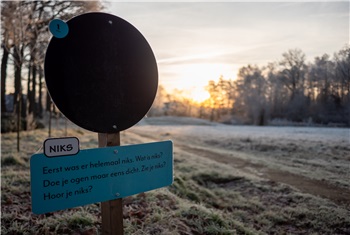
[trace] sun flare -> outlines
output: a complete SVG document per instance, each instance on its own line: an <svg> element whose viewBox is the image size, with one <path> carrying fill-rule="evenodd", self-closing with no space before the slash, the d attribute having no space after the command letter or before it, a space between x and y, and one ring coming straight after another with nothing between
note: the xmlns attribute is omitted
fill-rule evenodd
<svg viewBox="0 0 350 235"><path fill-rule="evenodd" d="M182 90L184 95L195 102L200 103L204 101L210 97L209 93L204 89L208 84L210 80L218 81L222 75L225 79L230 79L235 78L236 74L236 69L234 65L217 63L181 63L179 64L173 64L162 67L163 71L170 75L171 79L167 76L168 83L173 89Z"/></svg>
<svg viewBox="0 0 350 235"><path fill-rule="evenodd" d="M209 92L204 89L204 87L196 87L191 90L190 95L191 98L194 102L201 103L210 98L210 96Z"/></svg>
<svg viewBox="0 0 350 235"><path fill-rule="evenodd" d="M195 53L177 58L168 58L158 61L159 65L159 70L162 81L162 85L164 85L170 93L183 97L198 105L208 105L208 100L210 99L210 95L206 88L209 84L209 81L217 82L220 78L224 78L226 80L235 80L240 65L238 64L224 62L219 56L223 54L219 52L202 54Z"/></svg>
<svg viewBox="0 0 350 235"><path fill-rule="evenodd" d="M210 94L205 88L208 84L210 80L218 81L221 76L225 77L225 79L230 79L235 75L232 66L227 64L213 63L195 63L191 64L182 64L178 71L180 75L179 76L179 87L183 89L188 90L188 94L190 99L197 103L201 103L210 98Z"/></svg>

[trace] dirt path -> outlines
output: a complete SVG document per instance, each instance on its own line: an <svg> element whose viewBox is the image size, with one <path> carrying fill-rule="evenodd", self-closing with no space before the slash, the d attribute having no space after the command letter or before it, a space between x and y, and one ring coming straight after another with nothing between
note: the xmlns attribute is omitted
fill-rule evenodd
<svg viewBox="0 0 350 235"><path fill-rule="evenodd" d="M276 169L272 169L265 166L261 164L252 163L248 161L238 158L231 156L227 156L217 152L204 149L196 148L185 145L177 145L176 147L197 155L203 157L222 163L228 164L238 169L247 169L252 168L257 171L251 171L251 173L258 172L260 177L263 177L273 181L278 182L284 183L292 186L298 189L303 192L329 199L333 201L338 204L344 205L348 207L350 206L350 190L339 188L322 181L310 179L303 176L298 175Z"/></svg>
<svg viewBox="0 0 350 235"><path fill-rule="evenodd" d="M231 156L215 151L211 146L211 149L197 147L181 141L174 145L175 149L178 148L201 157L207 158L221 163L228 164L238 169L243 169L247 172L277 182L284 183L296 188L302 192L328 199L340 205L350 207L350 190L334 186L324 181L312 179L300 175L277 169L274 169L262 164L254 163L244 159L230 155ZM132 132L140 137L150 139L153 141L159 141L159 136L156 137L148 134L142 134L138 132Z"/></svg>

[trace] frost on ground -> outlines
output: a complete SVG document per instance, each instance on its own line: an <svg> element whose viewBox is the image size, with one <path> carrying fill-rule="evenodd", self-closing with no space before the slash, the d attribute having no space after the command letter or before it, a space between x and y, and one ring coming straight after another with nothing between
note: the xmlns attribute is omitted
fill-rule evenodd
<svg viewBox="0 0 350 235"><path fill-rule="evenodd" d="M144 118L139 124L121 133L121 145L144 143L171 139L174 144L174 181L171 186L132 196L123 199L124 234L350 234L350 193L349 186L350 158L349 129L340 128L274 127L230 126L193 118L165 117ZM38 215L31 214L29 159L32 154L42 151L41 147L48 134L46 129L21 132L21 153L16 152L16 133L6 133L1 136L1 171L1 234L101 234L101 212L99 203ZM76 136L80 139L81 149L94 148L98 146L96 133L89 132L61 120L53 123L52 137Z"/></svg>
<svg viewBox="0 0 350 235"><path fill-rule="evenodd" d="M173 139L175 146L185 145L203 152L212 152L211 158L219 160L224 158L245 171L249 171L259 176L272 177L274 180L284 182L301 189L320 194L314 184L334 190L339 187L345 190L339 200L349 197L350 181L350 128L303 127L237 126L220 124L193 118L162 117L148 118L129 130L141 135L152 136L156 139ZM162 125L154 125L159 122ZM327 197L329 193L324 192Z"/></svg>

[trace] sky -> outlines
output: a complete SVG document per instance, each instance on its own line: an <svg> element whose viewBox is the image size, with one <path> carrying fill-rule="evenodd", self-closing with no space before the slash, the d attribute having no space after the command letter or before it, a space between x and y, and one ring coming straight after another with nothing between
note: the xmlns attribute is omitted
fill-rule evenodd
<svg viewBox="0 0 350 235"><path fill-rule="evenodd" d="M159 75L159 82L169 93L174 89L185 90L190 96L194 96L204 90L209 80L218 80L221 75L226 79L235 79L239 68L251 64L262 66L270 62L276 62L282 59L282 54L290 49L300 48L306 55L308 61L312 62L316 56L321 56L326 53L332 55L349 43L349 17L350 1L336 2L325 1L317 2L257 2L107 2L105 11L121 17L136 27L144 36L151 46L157 60Z"/></svg>

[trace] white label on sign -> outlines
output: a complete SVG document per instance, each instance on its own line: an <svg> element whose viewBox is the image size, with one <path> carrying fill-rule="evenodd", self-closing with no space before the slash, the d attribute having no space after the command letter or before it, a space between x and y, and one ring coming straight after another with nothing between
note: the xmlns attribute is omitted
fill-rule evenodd
<svg viewBox="0 0 350 235"><path fill-rule="evenodd" d="M44 154L48 157L64 156L69 155L74 155L78 153L79 151L79 142L78 138L74 137L68 137L64 138L52 138L45 140L44 145Z"/></svg>

